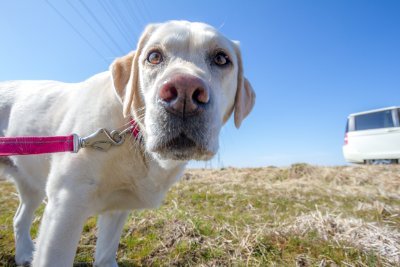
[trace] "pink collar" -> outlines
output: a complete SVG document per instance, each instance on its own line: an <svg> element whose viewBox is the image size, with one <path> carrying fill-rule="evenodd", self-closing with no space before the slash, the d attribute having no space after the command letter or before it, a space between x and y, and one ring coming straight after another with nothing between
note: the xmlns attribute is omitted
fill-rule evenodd
<svg viewBox="0 0 400 267"><path fill-rule="evenodd" d="M66 152L72 152L77 153L80 148L92 148L103 151L107 151L112 146L118 146L124 143L126 137L130 132L137 141L141 138L139 127L135 120L132 119L129 126L120 131L114 130L110 132L103 128L98 130L94 133L86 137L80 137L76 134L72 134L67 136L35 136L13 137L0 137L0 156L25 155L43 154L47 153Z"/></svg>

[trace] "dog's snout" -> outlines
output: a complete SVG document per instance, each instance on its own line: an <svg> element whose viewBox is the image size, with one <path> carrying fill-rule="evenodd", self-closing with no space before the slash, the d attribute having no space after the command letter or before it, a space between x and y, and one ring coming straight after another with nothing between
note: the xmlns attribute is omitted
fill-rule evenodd
<svg viewBox="0 0 400 267"><path fill-rule="evenodd" d="M202 79L194 76L190 75L179 74L174 76L167 81L163 84L159 91L159 97L165 104L167 110L180 115L184 116L188 116L197 114L202 111L202 107L209 102L209 92L208 88Z"/></svg>

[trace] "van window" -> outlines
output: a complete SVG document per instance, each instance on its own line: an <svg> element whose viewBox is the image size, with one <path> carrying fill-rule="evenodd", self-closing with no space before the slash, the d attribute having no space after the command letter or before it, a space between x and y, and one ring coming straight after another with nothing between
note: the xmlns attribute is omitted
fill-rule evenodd
<svg viewBox="0 0 400 267"><path fill-rule="evenodd" d="M391 110L388 110L384 111L371 113L355 116L355 130L363 130L374 129L383 128L394 127L394 124Z"/></svg>
<svg viewBox="0 0 400 267"><path fill-rule="evenodd" d="M397 117L397 126L395 127L400 127L400 109L397 109L398 114Z"/></svg>

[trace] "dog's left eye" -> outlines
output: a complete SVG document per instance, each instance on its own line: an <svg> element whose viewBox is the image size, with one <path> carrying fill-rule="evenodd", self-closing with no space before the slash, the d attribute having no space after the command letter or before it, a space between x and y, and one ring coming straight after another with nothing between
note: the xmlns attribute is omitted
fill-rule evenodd
<svg viewBox="0 0 400 267"><path fill-rule="evenodd" d="M223 52L218 52L214 57L214 63L219 66L224 66L230 63L231 62L228 55L227 55Z"/></svg>
<svg viewBox="0 0 400 267"><path fill-rule="evenodd" d="M147 58L147 61L152 64L157 65L155 64L159 64L163 61L163 57L161 53L157 51L154 51L150 53L149 54Z"/></svg>

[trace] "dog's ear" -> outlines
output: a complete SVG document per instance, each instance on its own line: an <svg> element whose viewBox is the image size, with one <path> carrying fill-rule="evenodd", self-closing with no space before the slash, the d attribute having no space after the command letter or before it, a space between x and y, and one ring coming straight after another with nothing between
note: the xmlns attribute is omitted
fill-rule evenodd
<svg viewBox="0 0 400 267"><path fill-rule="evenodd" d="M238 75L237 88L234 105L234 121L236 128L239 128L243 120L244 120L254 107L256 95L249 81L244 77L243 70L243 66L241 54L238 42L235 42L235 48L237 56L238 62Z"/></svg>
<svg viewBox="0 0 400 267"><path fill-rule="evenodd" d="M118 97L121 101L121 103L124 103L127 85L130 79L132 67L132 62L135 55L135 51L132 52L122 57L115 59L113 63L112 63L110 67L110 71L112 76L115 92Z"/></svg>
<svg viewBox="0 0 400 267"><path fill-rule="evenodd" d="M151 34L155 30L155 25L148 25L140 38L137 46L137 50L132 52L125 56L116 59L111 65L110 69L116 94L120 98L123 105L123 113L124 117L133 116L139 120L136 122L140 123L140 119L144 113L144 102L140 91L139 76L139 58L144 46L147 42Z"/></svg>

